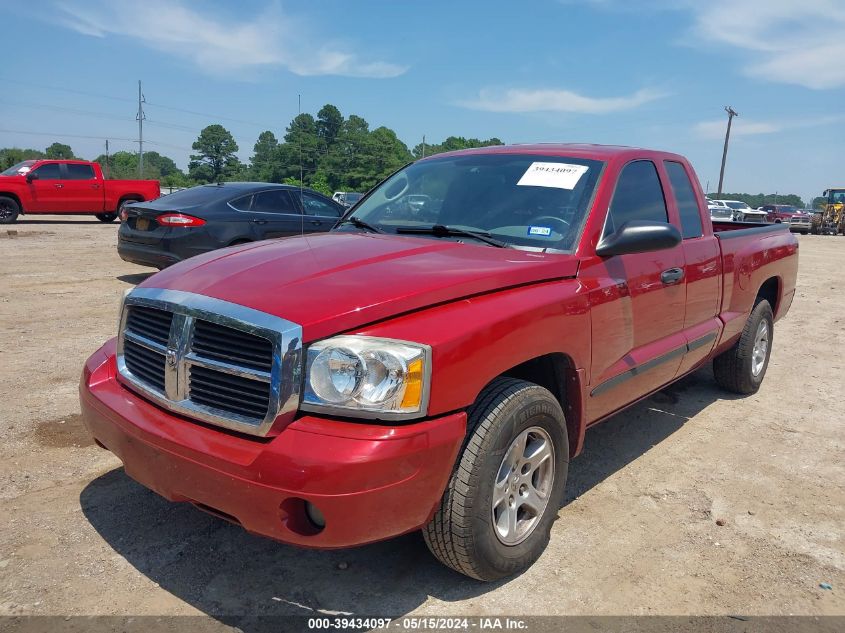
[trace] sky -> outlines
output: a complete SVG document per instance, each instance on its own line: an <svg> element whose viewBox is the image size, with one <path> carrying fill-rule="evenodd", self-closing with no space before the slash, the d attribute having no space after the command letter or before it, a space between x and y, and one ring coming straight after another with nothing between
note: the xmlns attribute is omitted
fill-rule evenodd
<svg viewBox="0 0 845 633"><path fill-rule="evenodd" d="M497 137L507 142L590 142L637 146L678 152L690 158L704 187L716 191L728 105L739 113L733 124L724 188L728 192L796 193L808 201L828 186L845 186L845 0L555 0L516 2L463 0L412 2L321 0L306 3L277 0L206 1L174 0L44 0L35 4L0 0L0 22L3 26L5 61L0 67L0 147L44 147L55 140L70 144L77 154L90 159L103 152L106 137L112 151L137 151L137 89L141 79L145 100L145 149L159 151L186 168L192 143L203 126L219 122L233 133L246 162L259 133L269 128L280 138L299 108L314 115L327 102L366 119L371 127L388 126L411 148L423 139L436 143L451 135L482 138Z"/></svg>

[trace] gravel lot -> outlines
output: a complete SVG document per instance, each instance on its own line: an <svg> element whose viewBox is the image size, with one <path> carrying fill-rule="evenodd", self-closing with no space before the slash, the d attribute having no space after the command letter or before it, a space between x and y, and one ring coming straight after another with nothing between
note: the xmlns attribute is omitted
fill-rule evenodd
<svg viewBox="0 0 845 633"><path fill-rule="evenodd" d="M529 572L506 582L479 585L436 564L418 534L352 550L325 552L300 550L254 536L185 505L170 504L126 477L117 458L93 445L80 421L76 384L85 358L115 332L119 297L149 271L120 261L115 248L117 227L92 220L46 218L0 227L0 424L5 440L0 449L0 550L0 614L210 614L226 622L229 615L343 613L360 615L449 614L845 614L845 397L843 328L845 317L845 237L801 237L798 292L789 316L776 325L773 354L764 386L755 397L737 398L717 390L708 367L587 433L586 451L572 463L567 504L561 509L547 552Z"/></svg>

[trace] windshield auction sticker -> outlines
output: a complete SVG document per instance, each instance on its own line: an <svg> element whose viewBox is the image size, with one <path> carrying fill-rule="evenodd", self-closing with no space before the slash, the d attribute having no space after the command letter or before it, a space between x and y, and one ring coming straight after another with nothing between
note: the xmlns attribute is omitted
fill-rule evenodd
<svg viewBox="0 0 845 633"><path fill-rule="evenodd" d="M518 186L538 186L571 190L575 187L582 175L588 171L588 166L581 165L547 162L533 162L518 182Z"/></svg>

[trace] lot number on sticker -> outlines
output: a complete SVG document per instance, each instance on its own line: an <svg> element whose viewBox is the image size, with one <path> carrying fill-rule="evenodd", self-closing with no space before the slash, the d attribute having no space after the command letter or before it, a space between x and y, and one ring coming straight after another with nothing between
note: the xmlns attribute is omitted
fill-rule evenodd
<svg viewBox="0 0 845 633"><path fill-rule="evenodd" d="M522 176L516 185L523 186L535 186L557 188L570 190L574 188L583 174L589 169L587 166L570 164L546 162L533 162Z"/></svg>

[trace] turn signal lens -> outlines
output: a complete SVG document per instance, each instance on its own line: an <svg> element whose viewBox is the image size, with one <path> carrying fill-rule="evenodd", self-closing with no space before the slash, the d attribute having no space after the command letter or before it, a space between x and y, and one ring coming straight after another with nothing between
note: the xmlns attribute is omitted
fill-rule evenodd
<svg viewBox="0 0 845 633"><path fill-rule="evenodd" d="M196 227L204 225L206 221L200 218L179 213L169 213L158 216L156 220L159 224L164 226L185 227Z"/></svg>

